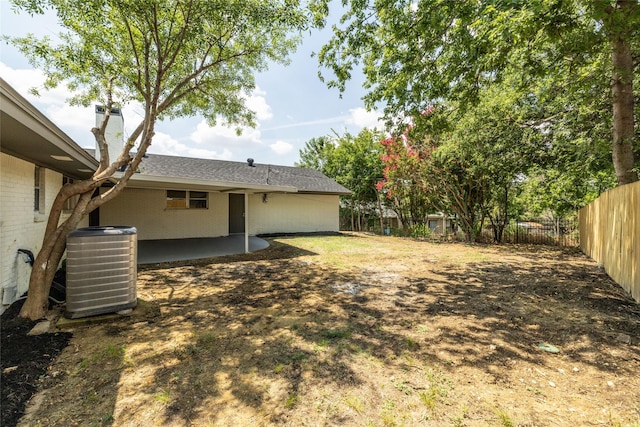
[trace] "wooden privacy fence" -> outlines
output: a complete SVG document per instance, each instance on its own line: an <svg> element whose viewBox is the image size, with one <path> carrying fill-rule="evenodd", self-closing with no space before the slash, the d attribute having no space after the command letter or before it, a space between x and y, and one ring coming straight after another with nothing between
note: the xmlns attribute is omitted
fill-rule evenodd
<svg viewBox="0 0 640 427"><path fill-rule="evenodd" d="M582 251L604 267L609 276L630 293L636 301L640 302L640 182L629 184L617 187L603 194L592 203L580 210L579 217L580 247Z"/></svg>

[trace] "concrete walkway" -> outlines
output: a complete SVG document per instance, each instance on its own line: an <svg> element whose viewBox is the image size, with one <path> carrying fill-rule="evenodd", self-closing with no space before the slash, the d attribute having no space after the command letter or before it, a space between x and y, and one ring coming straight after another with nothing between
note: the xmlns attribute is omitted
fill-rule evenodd
<svg viewBox="0 0 640 427"><path fill-rule="evenodd" d="M142 240L138 241L138 249L137 262L139 265L175 261L180 261L191 260L244 253L244 235L233 235L229 236L216 238L199 238L156 240ZM261 238L249 236L249 250L252 252L267 248L270 244Z"/></svg>

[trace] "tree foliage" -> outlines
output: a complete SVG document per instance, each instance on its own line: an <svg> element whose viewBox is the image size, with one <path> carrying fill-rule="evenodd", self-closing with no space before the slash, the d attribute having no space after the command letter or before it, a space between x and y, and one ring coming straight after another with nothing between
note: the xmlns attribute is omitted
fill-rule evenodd
<svg viewBox="0 0 640 427"><path fill-rule="evenodd" d="M375 185L382 175L382 162L380 158L380 147L379 142L384 137L381 132L365 128L356 135L348 133L332 137L326 136L312 139L308 141L300 152L301 161L296 165L304 167L309 167L319 170L350 190L352 195L342 198L349 210L353 230L362 230L364 216L370 216L379 210L378 195Z"/></svg>
<svg viewBox="0 0 640 427"><path fill-rule="evenodd" d="M413 226L415 222L422 223L428 214L436 211L439 206L437 202L439 195L435 195L425 184L434 172L432 154L434 148L427 137L418 142L409 139L409 134L408 130L398 137L391 136L380 142L384 153L380 157L384 164L383 179L377 182L376 187L385 197L386 203L396 214L402 225Z"/></svg>
<svg viewBox="0 0 640 427"><path fill-rule="evenodd" d="M320 137L313 138L306 142L304 148L299 151L300 161L295 163L295 166L309 168L325 172L328 161L332 157L332 153L335 148L334 142L332 138L328 136L322 136Z"/></svg>
<svg viewBox="0 0 640 427"><path fill-rule="evenodd" d="M398 138L390 138L383 143L387 151L383 158L385 162L385 179L377 187L387 191L387 196L398 206L397 200L404 200L413 218L422 219L428 213L441 212L455 215L455 220L469 241L475 240L485 221L490 221L494 232L494 239L499 243L510 218L518 212L516 195L520 190L522 180L533 165L543 165L549 157L550 133L529 119L536 114L537 103L527 94L520 92L507 81L503 84L495 84L482 89L476 105L461 109L454 103L430 108L414 119L412 125ZM417 199L421 210L413 207Z"/></svg>
<svg viewBox="0 0 640 427"><path fill-rule="evenodd" d="M44 314L50 283L64 251L66 234L75 228L82 217L117 195L137 168L152 141L156 121L184 116L202 115L212 124L220 120L230 124L254 125L254 114L245 104L248 93L254 88L253 74L266 68L269 61L286 62L287 54L297 45L299 32L308 27L308 15L297 0L257 0L239 1L215 0L14 0L13 4L18 11L35 14L53 9L63 30L56 42L47 37L40 39L32 35L10 39L34 65L45 72L47 89L64 83L72 92L71 103L85 105L95 102L104 105L107 113L102 124L92 130L100 150L100 166L91 179L65 185L57 196L51 211L41 250L38 254L30 280L28 297L20 315L36 319ZM145 115L131 134L117 159L110 159L104 135L111 107L124 105L130 101L141 102ZM124 165L126 170L112 187L93 198L94 191ZM66 200L78 195L79 200L70 217L61 220L62 206Z"/></svg>
<svg viewBox="0 0 640 427"><path fill-rule="evenodd" d="M585 1L580 0L466 1L431 0L365 0L345 2L346 9L339 24L333 27L334 36L319 52L319 62L333 73L334 78L328 80L328 85L344 89L355 67L362 67L369 90L364 100L369 108L384 104L387 120L395 125L396 134L403 130L405 117L416 117L429 104L451 104L460 109L472 109L485 93L487 87L503 84L507 80L521 91L530 92L539 107L532 119L555 126L556 144L569 143L586 135L598 145L601 138L606 138L610 155L609 163L613 164L619 185L637 180L637 164L640 148L634 126L634 96L638 98L638 86L632 83L637 80L640 52L640 6L636 0ZM316 0L317 19L322 20L328 8L327 0Z"/></svg>

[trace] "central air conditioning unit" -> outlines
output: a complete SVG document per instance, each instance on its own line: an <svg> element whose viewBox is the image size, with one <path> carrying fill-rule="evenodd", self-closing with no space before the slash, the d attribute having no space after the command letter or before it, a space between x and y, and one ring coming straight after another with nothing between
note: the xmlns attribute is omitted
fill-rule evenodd
<svg viewBox="0 0 640 427"><path fill-rule="evenodd" d="M135 227L121 226L102 226L76 229L67 236L66 297L66 307L65 316L72 319L115 312L135 307L137 302L136 288L137 272L137 231Z"/></svg>

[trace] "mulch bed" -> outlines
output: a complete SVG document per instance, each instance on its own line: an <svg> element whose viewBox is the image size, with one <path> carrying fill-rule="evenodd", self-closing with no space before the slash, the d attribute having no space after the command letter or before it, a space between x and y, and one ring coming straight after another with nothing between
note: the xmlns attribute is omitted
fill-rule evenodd
<svg viewBox="0 0 640 427"><path fill-rule="evenodd" d="M14 302L2 315L0 321L1 338L0 349L1 386L0 391L1 400L0 405L1 409L0 424L4 427L15 426L24 413L26 405L29 400L37 390L40 380L44 375L51 364L68 344L73 334L66 332L47 333L39 335L26 335L38 322L17 317L25 299Z"/></svg>

